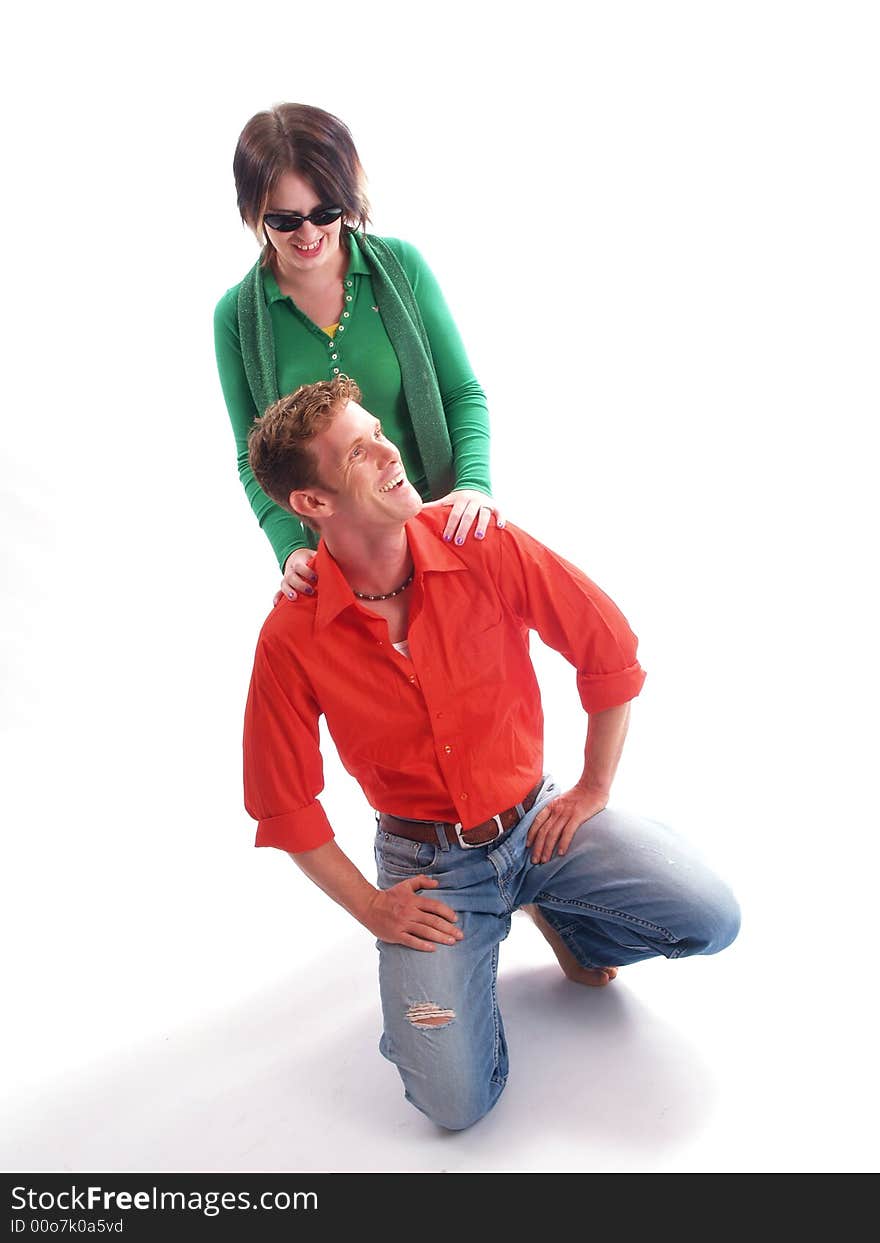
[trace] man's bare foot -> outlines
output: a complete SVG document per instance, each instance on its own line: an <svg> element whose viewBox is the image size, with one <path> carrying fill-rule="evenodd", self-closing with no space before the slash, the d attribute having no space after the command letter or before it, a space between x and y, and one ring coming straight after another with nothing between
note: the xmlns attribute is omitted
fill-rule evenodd
<svg viewBox="0 0 880 1243"><path fill-rule="evenodd" d="M603 987L617 976L617 967L585 968L580 965L559 935L544 918L536 905L524 905L521 909L529 915L552 948L566 977L574 982L593 987Z"/></svg>

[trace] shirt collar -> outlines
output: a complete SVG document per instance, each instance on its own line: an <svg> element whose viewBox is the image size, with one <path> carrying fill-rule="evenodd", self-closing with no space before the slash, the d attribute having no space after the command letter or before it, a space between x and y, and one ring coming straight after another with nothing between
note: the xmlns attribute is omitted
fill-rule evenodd
<svg viewBox="0 0 880 1243"><path fill-rule="evenodd" d="M346 277L357 275L369 275L370 270L365 257L355 240L355 234L350 234L348 238L349 254L349 262ZM263 285L267 306L277 301L286 300L286 296L280 290L272 269L267 266L261 269Z"/></svg>
<svg viewBox="0 0 880 1243"><path fill-rule="evenodd" d="M370 269L365 256L356 241L356 234L349 234L349 246L350 258L347 276L360 275L370 275Z"/></svg>
<svg viewBox="0 0 880 1243"><path fill-rule="evenodd" d="M466 563L446 544L424 511L407 522L405 527L410 551L414 564L416 579L429 572L448 572L468 569ZM319 576L315 624L320 630L330 624L340 612L356 603L356 598L346 579L322 539L317 550L314 567Z"/></svg>

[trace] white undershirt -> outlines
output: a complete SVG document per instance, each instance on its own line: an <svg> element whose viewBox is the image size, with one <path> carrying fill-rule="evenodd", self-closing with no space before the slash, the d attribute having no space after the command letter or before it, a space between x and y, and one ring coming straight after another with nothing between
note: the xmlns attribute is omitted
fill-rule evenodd
<svg viewBox="0 0 880 1243"><path fill-rule="evenodd" d="M404 640L393 644L393 647L407 659L411 659L408 641Z"/></svg>

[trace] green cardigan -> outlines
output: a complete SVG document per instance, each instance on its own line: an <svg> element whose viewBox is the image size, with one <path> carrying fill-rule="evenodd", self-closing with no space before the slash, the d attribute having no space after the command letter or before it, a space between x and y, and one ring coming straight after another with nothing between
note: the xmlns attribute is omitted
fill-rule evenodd
<svg viewBox="0 0 880 1243"><path fill-rule="evenodd" d="M491 493L488 464L488 416L485 397L470 368L462 343L434 276L414 247L394 239L368 239L356 234L349 239L349 267L344 281L345 309L332 339L281 292L270 270L257 269L222 297L215 312L215 339L218 369L237 444L239 473L249 499L282 567L292 550L312 544L299 521L268 498L256 482L247 460L247 434L259 411L257 399L267 402L303 384L344 372L359 382L364 406L382 420L384 433L399 446L410 479L426 500L455 486ZM261 288L266 305L254 305L253 295ZM277 393L270 383L273 346ZM405 360L406 380L401 374L401 359ZM414 428L411 403L418 414ZM262 322L252 329L254 314Z"/></svg>

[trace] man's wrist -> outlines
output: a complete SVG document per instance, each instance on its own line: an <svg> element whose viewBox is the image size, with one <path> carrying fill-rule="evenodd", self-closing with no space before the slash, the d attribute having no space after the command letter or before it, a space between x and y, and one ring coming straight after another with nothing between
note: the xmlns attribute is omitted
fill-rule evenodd
<svg viewBox="0 0 880 1243"><path fill-rule="evenodd" d="M594 779L586 779L582 777L576 784L576 789L585 796L593 797L607 801L610 796L611 781L605 783L598 782Z"/></svg>
<svg viewBox="0 0 880 1243"><path fill-rule="evenodd" d="M298 852L288 852L291 858L319 888L356 920L366 926L373 903L379 892L340 849L334 840L330 840L311 850Z"/></svg>
<svg viewBox="0 0 880 1243"><path fill-rule="evenodd" d="M359 922L369 928L369 922L375 901L381 891L365 880L363 888L348 906L349 913Z"/></svg>

